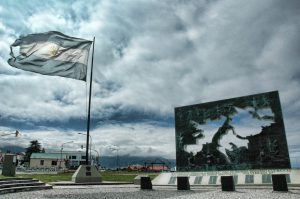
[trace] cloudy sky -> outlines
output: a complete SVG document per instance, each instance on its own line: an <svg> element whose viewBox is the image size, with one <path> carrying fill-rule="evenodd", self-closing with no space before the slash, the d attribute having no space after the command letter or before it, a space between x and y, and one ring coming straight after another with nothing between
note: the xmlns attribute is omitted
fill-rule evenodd
<svg viewBox="0 0 300 199"><path fill-rule="evenodd" d="M254 0L250 1L234 0L109 0L79 1L47 0L16 1L0 0L0 127L2 132L12 132L18 129L22 135L17 139L12 136L1 137L1 145L16 144L27 147L30 140L38 139L46 149L59 149L62 143L75 141L64 146L68 150L76 149L85 143L85 136L77 133L85 133L87 105L87 86L85 82L61 77L46 76L24 71L10 67L7 63L9 56L9 47L20 35L56 30L68 35L91 40L96 36L92 104L92 127L91 134L94 149L99 150L102 155L114 155L108 147L114 145L120 148L119 154L142 155L160 155L166 157L175 158L174 107L278 90L280 95L290 153L291 157L300 159L300 88L300 35L300 1L296 0Z"/></svg>

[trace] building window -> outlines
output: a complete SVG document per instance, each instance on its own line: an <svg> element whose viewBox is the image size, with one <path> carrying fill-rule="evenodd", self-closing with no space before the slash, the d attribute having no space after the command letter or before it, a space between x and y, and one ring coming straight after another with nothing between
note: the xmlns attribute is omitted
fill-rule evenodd
<svg viewBox="0 0 300 199"><path fill-rule="evenodd" d="M201 184L202 180L202 176L196 176L195 181L194 179L194 184Z"/></svg>
<svg viewBox="0 0 300 199"><path fill-rule="evenodd" d="M176 177L171 177L168 183L169 184L175 184L176 182Z"/></svg>
<svg viewBox="0 0 300 199"><path fill-rule="evenodd" d="M79 166L80 164L80 162L78 161L71 161L70 164L72 166Z"/></svg>
<svg viewBox="0 0 300 199"><path fill-rule="evenodd" d="M288 174L284 174L286 175L286 179L287 183L291 183L290 175Z"/></svg>
<svg viewBox="0 0 300 199"><path fill-rule="evenodd" d="M44 160L40 160L40 165L44 166L42 165L44 165Z"/></svg>
<svg viewBox="0 0 300 199"><path fill-rule="evenodd" d="M217 177L219 176L210 176L209 180L209 184L216 184L217 180Z"/></svg>
<svg viewBox="0 0 300 199"><path fill-rule="evenodd" d="M236 174L234 177L233 175L234 181L234 183L237 184L238 182L238 176Z"/></svg>
<svg viewBox="0 0 300 199"><path fill-rule="evenodd" d="M52 161L51 164L52 166L56 166L57 165L57 161Z"/></svg>
<svg viewBox="0 0 300 199"><path fill-rule="evenodd" d="M76 159L76 156L72 156L71 160L72 159Z"/></svg>
<svg viewBox="0 0 300 199"><path fill-rule="evenodd" d="M271 176L272 175L267 174L263 174L262 177L262 183L272 183Z"/></svg>
<svg viewBox="0 0 300 199"><path fill-rule="evenodd" d="M254 183L254 176L252 175L246 175L245 177L245 181L246 185L248 183Z"/></svg>
<svg viewBox="0 0 300 199"><path fill-rule="evenodd" d="M86 156L81 156L81 159L86 159Z"/></svg>
<svg viewBox="0 0 300 199"><path fill-rule="evenodd" d="M83 165L87 162L84 161L80 161L80 165Z"/></svg>

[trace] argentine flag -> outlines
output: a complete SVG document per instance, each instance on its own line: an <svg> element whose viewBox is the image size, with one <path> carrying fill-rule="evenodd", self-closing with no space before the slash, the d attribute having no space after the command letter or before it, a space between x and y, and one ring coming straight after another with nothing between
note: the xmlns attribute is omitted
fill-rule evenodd
<svg viewBox="0 0 300 199"><path fill-rule="evenodd" d="M11 57L8 61L8 64L14 67L24 70L42 74L46 75L59 76L71 78L85 81L86 79L89 51L92 41L71 37L55 31L51 31L45 33L31 34L18 38L11 46ZM20 47L18 56L15 56L13 52L13 48L18 46Z"/></svg>

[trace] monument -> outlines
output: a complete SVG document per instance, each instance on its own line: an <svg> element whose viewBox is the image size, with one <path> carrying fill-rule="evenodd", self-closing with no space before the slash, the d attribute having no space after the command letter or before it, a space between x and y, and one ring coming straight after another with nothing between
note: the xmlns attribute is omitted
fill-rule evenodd
<svg viewBox="0 0 300 199"><path fill-rule="evenodd" d="M256 94L217 101L179 107L175 108L176 162L176 172L165 172L161 174L151 182L155 185L174 185L179 184L177 177L188 177L190 185L204 185L213 186L222 184L226 186L230 184L231 188L224 187L224 190L235 190L235 185L271 185L273 176L278 175L285 177L288 184L300 184L300 169L291 169L291 167L289 155L279 95L277 91ZM231 181L226 181L228 175Z"/></svg>
<svg viewBox="0 0 300 199"><path fill-rule="evenodd" d="M4 161L3 165L2 174L4 176L15 176L16 172L16 168L15 164L14 159L15 156L12 154L6 154L4 157Z"/></svg>
<svg viewBox="0 0 300 199"><path fill-rule="evenodd" d="M102 178L100 173L96 167L92 165L80 165L79 167L73 175L72 177L72 181L75 183L83 183L87 184L100 183L102 182Z"/></svg>
<svg viewBox="0 0 300 199"><path fill-rule="evenodd" d="M247 96L199 104L175 108L176 147L177 171L207 171L257 169L274 169L291 168L281 109L278 91L270 92Z"/></svg>

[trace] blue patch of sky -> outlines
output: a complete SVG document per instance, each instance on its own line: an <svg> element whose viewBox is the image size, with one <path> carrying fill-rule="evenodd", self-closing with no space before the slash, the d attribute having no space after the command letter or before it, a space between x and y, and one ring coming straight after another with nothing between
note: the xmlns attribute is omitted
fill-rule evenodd
<svg viewBox="0 0 300 199"><path fill-rule="evenodd" d="M244 116L239 114L240 115L238 115L234 117L233 116L232 123L233 124L241 124L242 122L246 117L244 114Z"/></svg>
<svg viewBox="0 0 300 199"><path fill-rule="evenodd" d="M101 89L97 92L96 92L93 94L97 97L107 97L111 95L111 94L120 90L122 86L122 85L116 82L111 81L107 81L99 83L100 85L101 83Z"/></svg>
<svg viewBox="0 0 300 199"><path fill-rule="evenodd" d="M168 127L173 128L175 125L174 117L171 115L163 116L151 113L140 112L135 110L127 111L114 113L113 115L105 117L91 117L91 129L95 129L102 125L113 124L141 124L139 123L147 124L159 127ZM37 121L13 118L0 117L0 126L3 126L15 129L24 130L35 130L48 128L52 128L68 130L82 131L86 131L87 119L85 118L71 118L67 120L61 120L63 121L55 120L52 121L48 120L43 120Z"/></svg>
<svg viewBox="0 0 300 199"><path fill-rule="evenodd" d="M219 120L208 120L207 119L206 124L202 125L199 126L210 126L212 128L217 127L221 127L223 124L225 120L225 118L223 117Z"/></svg>
<svg viewBox="0 0 300 199"><path fill-rule="evenodd" d="M258 119L254 117L253 116L253 115L249 113L250 109L245 110L243 109L239 109L237 114L232 118L232 122L233 126L238 125L251 125L255 124L259 125L263 123L270 123L273 121L269 120L265 120L263 121ZM270 109L261 109L257 111L257 113L260 117L267 116L274 116ZM252 109L251 111L253 111Z"/></svg>
<svg viewBox="0 0 300 199"><path fill-rule="evenodd" d="M84 119L73 118L68 120L69 121L51 121L47 120L43 121L30 121L18 119L8 118L0 118L0 126L3 126L22 131L23 130L35 130L51 128L62 129L66 130L68 129L73 130L82 131L86 130L86 120Z"/></svg>
<svg viewBox="0 0 300 199"><path fill-rule="evenodd" d="M238 113L233 116L232 119L232 124L237 124L242 125L240 124L245 124L245 122L249 121L249 117L253 118L249 112L248 112L249 110L244 109L236 108L238 112ZM257 120L256 118L255 120Z"/></svg>
<svg viewBox="0 0 300 199"><path fill-rule="evenodd" d="M0 17L1 21L4 25L13 29L16 31L17 35L28 34L32 33L25 23L27 22L28 18L36 13L41 13L53 11L58 14L62 14L64 18L77 22L84 20L84 21L89 19L90 15L88 11L87 7L91 6L93 2L91 0L89 5L84 1L80 0L79 2L83 2L79 5L81 10L74 10L72 6L64 1L52 0L43 1L37 0L32 0L30 1L0 1L0 5L3 9L0 13ZM72 1L71 4L74 4L79 1Z"/></svg>
<svg viewBox="0 0 300 199"><path fill-rule="evenodd" d="M299 169L300 167L300 161L298 157L296 158L290 158L291 166L292 168L296 168Z"/></svg>
<svg viewBox="0 0 300 199"><path fill-rule="evenodd" d="M109 124L123 124L127 123L131 124L138 123L145 123L156 126L165 127L174 127L175 125L174 115L161 115L150 112L145 112L137 110L131 109L129 110L123 110L114 112L113 114L108 117L98 119L98 125Z"/></svg>
<svg viewBox="0 0 300 199"><path fill-rule="evenodd" d="M300 152L300 146L298 145L289 145L289 149L294 151L295 152Z"/></svg>
<svg viewBox="0 0 300 199"><path fill-rule="evenodd" d="M66 93L60 92L62 93L55 93L54 96L53 100L65 105L66 106L70 105L74 105L73 101L68 100L65 96L66 96Z"/></svg>
<svg viewBox="0 0 300 199"><path fill-rule="evenodd" d="M232 118L232 120L231 124L233 127L238 126L258 126L260 127L262 123L271 123L271 121L262 121L255 118L248 112L250 110L239 109L237 114L235 114ZM225 117L223 116L218 120L207 120L205 125L199 125L198 128L203 129L209 128L210 129L222 126L225 120ZM258 112L260 116L268 115L273 116L269 110L261 109L263 110L259 110Z"/></svg>

